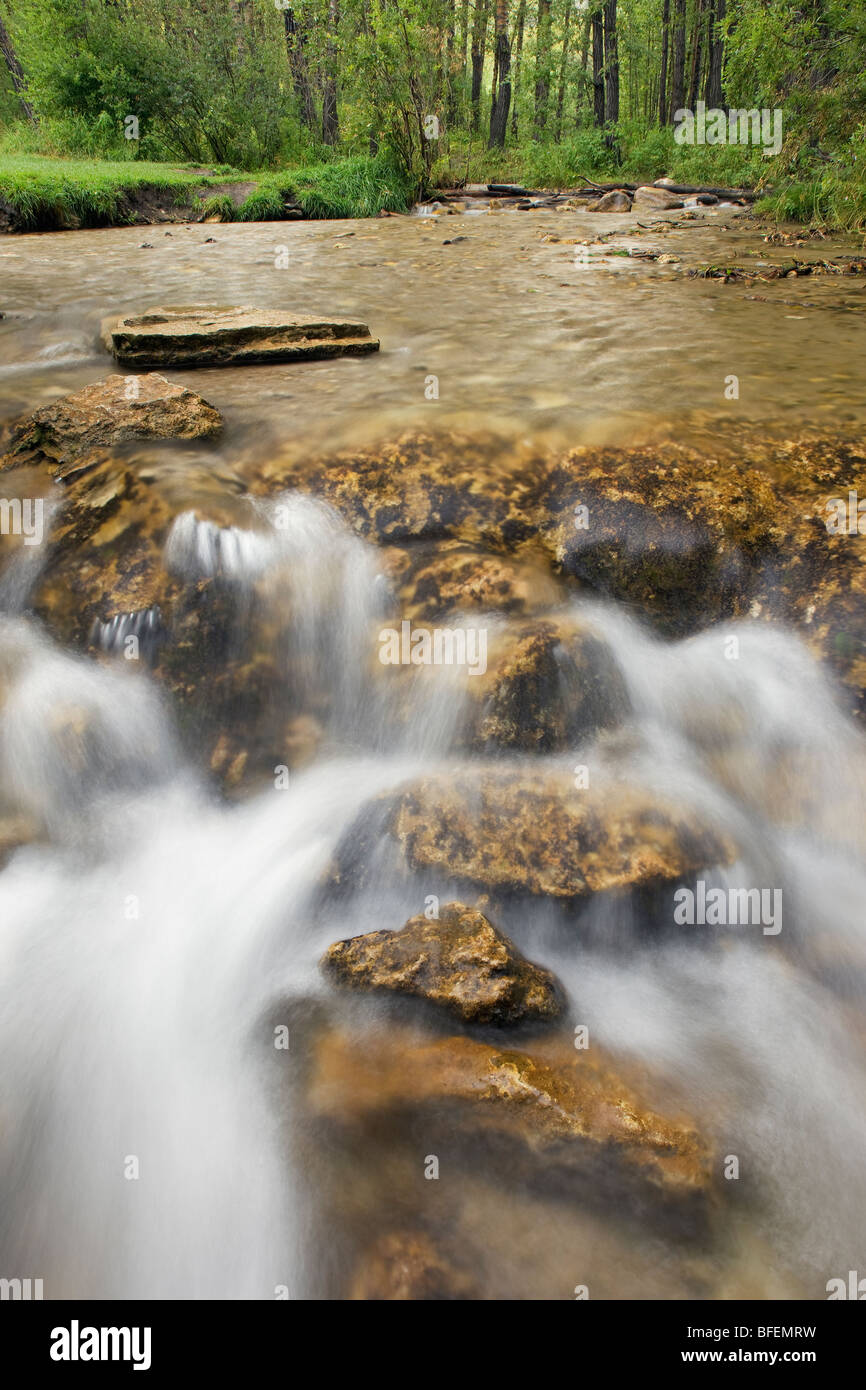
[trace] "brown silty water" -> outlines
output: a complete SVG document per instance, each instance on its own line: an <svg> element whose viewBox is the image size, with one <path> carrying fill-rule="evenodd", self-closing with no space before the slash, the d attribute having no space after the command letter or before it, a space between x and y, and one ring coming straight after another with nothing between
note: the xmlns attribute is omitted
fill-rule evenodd
<svg viewBox="0 0 866 1390"><path fill-rule="evenodd" d="M226 421L220 443L117 450L118 474L144 477L159 505L107 481L101 505L157 540L98 567L86 529L78 557L57 545L6 584L1 648L3 816L33 825L0 873L5 968L0 1163L18 1198L0 1226L0 1264L46 1280L46 1296L575 1298L824 1298L827 1281L859 1266L864 1243L864 1035L862 646L857 534L824 559L814 528L826 495L854 485L865 407L859 386L866 276L824 274L763 281L770 265L857 255L843 238L771 244L749 213L726 207L650 216L497 210L348 222L150 227L3 238L0 418L21 416L112 371L97 338L102 317L161 304L238 304L362 319L382 344L372 358L165 373L211 401ZM497 1028L402 995L340 990L318 964L334 941L386 928L453 900L479 906L527 958L555 975L560 1017ZM490 667L477 678L449 668L384 666L380 634L406 620L483 628ZM673 916L673 890L702 880L722 893L780 889L785 924L683 924ZM159 656L134 666L87 646L90 617L124 611L159 600L171 631ZM610 536L603 556L576 548L570 519L590 473ZM63 527L64 489L11 472L7 488L51 490L50 527ZM702 526L720 537L718 554L678 569ZM734 264L756 276L730 284L686 272ZM148 1182L117 1178L133 1154Z"/></svg>

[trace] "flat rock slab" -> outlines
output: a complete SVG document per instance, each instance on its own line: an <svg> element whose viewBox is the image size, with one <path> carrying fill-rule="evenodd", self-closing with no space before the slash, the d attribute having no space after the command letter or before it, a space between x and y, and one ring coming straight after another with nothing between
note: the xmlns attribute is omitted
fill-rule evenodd
<svg viewBox="0 0 866 1390"><path fill-rule="evenodd" d="M103 344L123 365L141 367L183 367L236 365L324 358L376 352L380 343L371 337L368 325L348 320L332 320L246 307L236 308L197 305L151 308L141 314L108 318L102 324Z"/></svg>

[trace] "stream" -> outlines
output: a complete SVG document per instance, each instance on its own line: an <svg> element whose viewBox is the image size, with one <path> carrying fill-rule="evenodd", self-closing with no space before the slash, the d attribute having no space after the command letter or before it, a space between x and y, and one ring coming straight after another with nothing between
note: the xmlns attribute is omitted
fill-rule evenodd
<svg viewBox="0 0 866 1390"><path fill-rule="evenodd" d="M44 1279L45 1298L356 1298L366 1254L388 1231L424 1231L478 1299L569 1299L584 1284L594 1299L825 1298L827 1281L862 1267L866 1242L866 862L866 742L833 677L793 627L725 618L671 636L618 596L540 576L520 619L554 615L562 636L557 700L567 709L586 670L581 634L592 634L619 700L614 728L574 730L550 747L466 747L473 681L445 665L394 674L376 658L380 631L403 618L386 553L326 501L260 484L262 462L367 446L409 430L495 431L516 450L683 443L734 458L750 433L783 440L829 429L862 439L866 288L858 278L785 281L772 303L748 298L749 286L686 278L698 263L782 260L791 248L764 244L752 218L723 207L684 222L563 212L390 217L375 221L127 228L0 238L0 421L11 421L109 374L99 320L157 304L220 303L357 316L382 342L375 358L166 372L219 409L227 425L219 443L164 450L174 519L164 545L165 570L189 591L218 574L235 635L213 658L215 706L220 663L267 654L255 700L226 704L232 731L313 707L320 725L313 755L226 795L199 754L172 694L147 667L63 641L31 608L51 547L15 552L0 574L0 811L40 827L0 868L0 1275ZM685 1117L712 1145L715 1194L697 1213L627 1187L610 1202L536 1156L528 1170L437 1108L384 1113L353 1129L351 1101L314 1099L317 1040L336 1028L360 1058L381 1030L420 1039L461 1033L531 1052L537 1033L464 1028L407 1000L333 990L318 964L333 941L403 925L429 901L475 900L455 866L398 863L389 833L368 812L418 779L488 771L513 783L586 765L601 799L626 785L735 846L727 861L704 866L710 887L780 889L781 926L675 927L669 888L627 884L571 902L553 893L489 892L491 917L525 957L552 972L562 990L565 1046L581 1024L655 1113ZM230 476L235 517L221 526L202 521L199 503ZM367 871L335 888L333 865L350 845ZM660 264L611 253L632 245L681 258ZM805 244L802 257L851 254L842 240ZM489 612L484 632L507 635L514 615ZM423 1176L429 1155L439 1159L438 1182ZM62 504L50 493L49 532Z"/></svg>

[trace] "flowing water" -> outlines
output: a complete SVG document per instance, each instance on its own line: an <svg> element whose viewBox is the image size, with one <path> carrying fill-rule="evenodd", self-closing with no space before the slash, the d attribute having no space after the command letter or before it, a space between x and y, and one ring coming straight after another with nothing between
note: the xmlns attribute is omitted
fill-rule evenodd
<svg viewBox="0 0 866 1390"><path fill-rule="evenodd" d="M292 494L253 502L254 526L218 526L180 508L165 545L165 567L186 585L220 574L244 626L292 614L268 700L289 711L288 670L333 693L318 756L304 769L228 803L191 756L170 701L148 674L60 648L27 611L40 563L19 549L0 579L0 809L37 827L0 873L0 1273L44 1279L46 1297L345 1297L354 1256L385 1222L415 1220L455 1241L484 1298L566 1298L583 1282L599 1297L823 1297L827 1280L861 1267L866 1239L866 934L863 927L866 745L825 674L793 633L734 624L666 643L619 605L585 596L563 600L562 614L598 635L626 687L627 711L618 736L548 756L543 765L564 772L591 760L603 783L625 778L730 836L737 862L706 868L711 885L781 887L785 927L672 930L669 900L629 891L597 895L575 916L552 900L517 898L496 919L529 958L555 971L567 995L566 1033L578 1024L643 1077L650 1098L682 1110L740 1162L740 1179L702 1237L628 1211L604 1212L555 1190L508 1181L437 1129L420 1126L409 1158L374 1140L332 1152L303 1107L304 1044L334 1004L317 964L333 940L403 923L429 896L460 897L448 877L397 871L383 838L369 850L374 871L347 897L322 890L336 850L365 806L417 776L466 765L459 737L467 690L449 668L419 668L399 695L374 658L378 628L400 620L380 556L323 504ZM211 298L356 312L384 341L380 360L177 374L220 408L230 425L219 455L236 466L290 438L296 449L442 417L579 440L713 432L728 371L744 382L741 422L863 423L853 378L863 321L850 305L795 308L746 302L737 292L607 263L575 269L572 247L542 241L553 214L375 223L119 230L4 239L5 320L0 327L0 406L9 417L105 374L94 340L99 316L116 309ZM748 233L719 212L696 229L664 233L735 255ZM445 1145L461 1177L407 1192L407 1165ZM359 1046L386 1008L372 999L345 1006ZM557 234L591 236L610 219L556 214ZM273 268L276 243L290 243L290 270ZM498 769L524 771L527 759L498 755ZM438 376L439 400L423 395L429 375ZM275 1030L285 1026L291 1045L275 1049ZM739 638L740 660L726 659L729 638Z"/></svg>

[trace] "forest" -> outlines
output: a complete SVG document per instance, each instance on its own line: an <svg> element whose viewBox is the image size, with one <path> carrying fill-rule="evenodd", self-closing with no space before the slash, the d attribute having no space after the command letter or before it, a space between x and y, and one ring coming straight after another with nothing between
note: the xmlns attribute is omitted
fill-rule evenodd
<svg viewBox="0 0 866 1390"><path fill-rule="evenodd" d="M656 178L664 175L765 189L776 214L856 228L866 220L863 161L866 8L861 0L440 0L32 0L1 0L0 156L6 168L35 155L118 162L181 163L247 171L326 166L350 158L344 173L352 210L359 210L356 184L389 182L403 203L427 189L474 179L508 179L543 187L567 187L582 178ZM677 144L674 116L701 103L707 108L780 109L785 136L778 154L745 144Z"/></svg>

